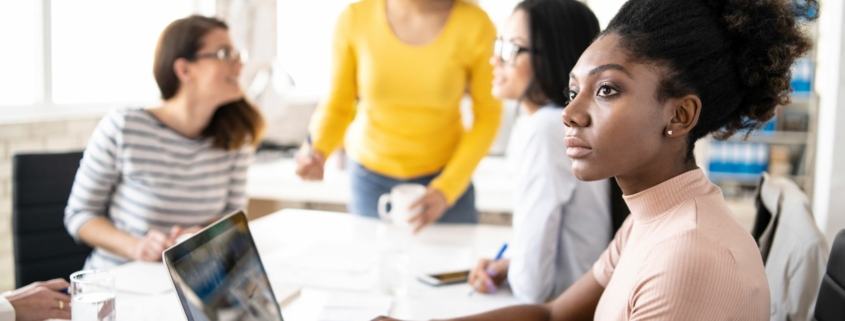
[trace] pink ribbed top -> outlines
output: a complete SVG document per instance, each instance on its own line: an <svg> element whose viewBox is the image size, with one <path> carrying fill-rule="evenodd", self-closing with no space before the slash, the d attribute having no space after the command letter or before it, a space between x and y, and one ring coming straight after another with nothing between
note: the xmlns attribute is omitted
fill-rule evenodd
<svg viewBox="0 0 845 321"><path fill-rule="evenodd" d="M751 235L739 225L726 205L720 189L711 183L699 168L680 175L642 192L624 198L632 213L617 233L613 241L595 264L592 271L596 279L605 289L598 305L594 320L739 320L743 321L768 320L770 313L770 295L761 255Z"/></svg>

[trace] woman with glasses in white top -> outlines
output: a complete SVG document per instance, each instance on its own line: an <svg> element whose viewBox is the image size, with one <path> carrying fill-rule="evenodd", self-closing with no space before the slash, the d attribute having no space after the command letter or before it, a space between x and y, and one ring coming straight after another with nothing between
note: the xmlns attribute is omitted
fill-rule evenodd
<svg viewBox="0 0 845 321"><path fill-rule="evenodd" d="M514 126L507 154L511 171L515 180L513 225L515 238L510 242L508 258L494 262L483 258L473 270L469 282L483 292L493 292L507 279L515 296L527 303L541 303L562 293L588 270L611 240L610 189L608 181L582 182L573 175L563 140L566 133L560 115L569 98L563 90L567 85L569 72L600 30L597 19L587 6L574 0L527 0L519 3L502 31L491 64L495 67L493 93L496 98L518 100L522 114Z"/></svg>

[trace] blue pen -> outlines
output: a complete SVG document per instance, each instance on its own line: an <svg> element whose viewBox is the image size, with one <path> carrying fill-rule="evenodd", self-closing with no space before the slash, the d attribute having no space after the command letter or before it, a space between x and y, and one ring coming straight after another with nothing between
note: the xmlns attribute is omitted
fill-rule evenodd
<svg viewBox="0 0 845 321"><path fill-rule="evenodd" d="M308 155L309 157L313 155L313 148L312 141L310 133L308 133L306 139L308 147Z"/></svg>
<svg viewBox="0 0 845 321"><path fill-rule="evenodd" d="M501 259L508 246L508 244L506 243L504 243L498 253L493 262L495 262Z"/></svg>
<svg viewBox="0 0 845 321"><path fill-rule="evenodd" d="M500 249L498 253L494 259L491 263L491 264L496 262L502 258L509 244L505 243L504 243ZM477 282L476 283L473 287L473 288L469 294L469 296L472 296L477 290L481 283ZM488 275L492 277L494 273L489 267L486 272Z"/></svg>

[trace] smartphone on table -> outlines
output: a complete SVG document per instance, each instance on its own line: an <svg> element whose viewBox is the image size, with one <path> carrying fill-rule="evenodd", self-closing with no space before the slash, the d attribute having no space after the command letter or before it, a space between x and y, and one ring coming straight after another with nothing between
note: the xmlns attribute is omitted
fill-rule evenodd
<svg viewBox="0 0 845 321"><path fill-rule="evenodd" d="M468 269L463 271L459 271L442 273L432 274L424 274L419 276L418 279L422 282L429 285L435 286L439 286L452 284L463 283L467 282L470 272Z"/></svg>

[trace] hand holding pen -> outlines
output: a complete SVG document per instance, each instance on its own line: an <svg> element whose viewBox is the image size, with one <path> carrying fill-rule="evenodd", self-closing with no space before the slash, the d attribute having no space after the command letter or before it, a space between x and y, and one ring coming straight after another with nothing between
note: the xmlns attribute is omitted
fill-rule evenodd
<svg viewBox="0 0 845 321"><path fill-rule="evenodd" d="M496 256L494 260L486 259L481 259L471 272L469 279L469 284L473 285L473 289L469 294L471 297L475 292L490 293L497 292L499 286L503 283L507 276L509 260L502 259L507 247L507 242L501 248Z"/></svg>
<svg viewBox="0 0 845 321"><path fill-rule="evenodd" d="M296 157L297 165L296 174L305 180L323 180L325 157L321 152L314 150L312 143L311 135L308 133L306 144L303 145Z"/></svg>

